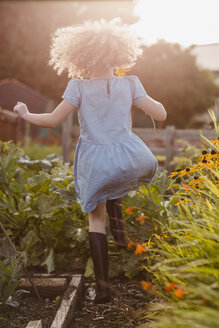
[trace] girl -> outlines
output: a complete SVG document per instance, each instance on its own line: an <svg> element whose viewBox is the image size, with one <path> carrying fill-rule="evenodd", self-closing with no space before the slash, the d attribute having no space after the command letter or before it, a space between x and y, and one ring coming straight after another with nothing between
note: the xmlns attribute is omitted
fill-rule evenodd
<svg viewBox="0 0 219 328"><path fill-rule="evenodd" d="M123 77L114 75L115 68L123 67L127 70L134 66L137 58L142 55L139 38L132 33L128 26L114 20L107 23L104 19L97 21L86 21L82 25L58 28L54 34L52 40L49 64L57 70L59 75L66 69L71 78L62 97L63 100L52 113L36 114L30 113L25 104L18 102L14 109L22 118L33 124L45 127L55 127L66 119L71 112L78 108L78 116L80 127L80 136L76 148L74 162L74 169L75 189L80 199L82 211L88 213L89 225L89 242L96 281L96 292L95 303L101 303L110 302L112 295L108 275L108 249L105 226L106 222L106 208L109 213L111 233L120 246L127 244L129 238L125 235L121 207L121 197L139 185L140 181L150 182L158 167L158 161L147 146L131 129L131 110L132 104L136 105L153 118L159 121L165 120L167 115L163 105L148 96L143 86L137 76L133 75Z"/></svg>

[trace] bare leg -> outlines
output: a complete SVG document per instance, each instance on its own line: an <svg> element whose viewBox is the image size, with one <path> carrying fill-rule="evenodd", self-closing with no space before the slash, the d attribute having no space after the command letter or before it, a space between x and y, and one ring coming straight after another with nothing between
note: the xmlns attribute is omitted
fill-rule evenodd
<svg viewBox="0 0 219 328"><path fill-rule="evenodd" d="M89 213L88 212L89 226L89 232L97 232L101 233L106 234L106 202L102 203L98 203L96 209Z"/></svg>

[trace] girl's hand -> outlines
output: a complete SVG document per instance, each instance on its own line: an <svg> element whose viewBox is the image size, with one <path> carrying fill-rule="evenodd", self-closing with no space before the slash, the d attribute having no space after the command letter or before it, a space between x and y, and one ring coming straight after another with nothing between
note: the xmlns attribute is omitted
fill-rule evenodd
<svg viewBox="0 0 219 328"><path fill-rule="evenodd" d="M18 103L14 106L13 111L18 113L18 115L22 118L24 118L25 115L29 113L28 109L26 105L27 104L25 104L21 102L16 102Z"/></svg>

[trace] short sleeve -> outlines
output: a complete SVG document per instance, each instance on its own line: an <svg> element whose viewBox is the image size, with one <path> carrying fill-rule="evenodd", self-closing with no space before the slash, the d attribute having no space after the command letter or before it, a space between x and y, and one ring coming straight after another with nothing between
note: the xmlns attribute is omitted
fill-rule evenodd
<svg viewBox="0 0 219 328"><path fill-rule="evenodd" d="M79 85L80 81L74 78L69 81L67 86L62 97L62 98L70 103L75 107L77 108L80 106L81 100Z"/></svg>
<svg viewBox="0 0 219 328"><path fill-rule="evenodd" d="M136 75L132 75L128 77L130 78L129 79L131 84L132 94L132 102L135 106L136 105L142 101L147 95L147 94L142 84Z"/></svg>

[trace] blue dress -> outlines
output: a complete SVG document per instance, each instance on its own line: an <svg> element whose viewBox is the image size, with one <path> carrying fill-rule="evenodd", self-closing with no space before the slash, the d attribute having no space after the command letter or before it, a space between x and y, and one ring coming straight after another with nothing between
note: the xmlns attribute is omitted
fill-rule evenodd
<svg viewBox="0 0 219 328"><path fill-rule="evenodd" d="M88 213L94 210L99 202L104 202L108 199L115 199L123 196L138 186L140 181L150 182L155 174L158 167L158 161L146 144L135 134L131 130L132 125L131 112L132 104L136 105L146 97L146 91L137 76L131 75L132 76L117 77L98 79L82 80L74 78L69 81L62 98L69 102L78 109L78 119L80 127L80 136L76 147L74 161L74 173L75 189L80 200L82 211Z"/></svg>

